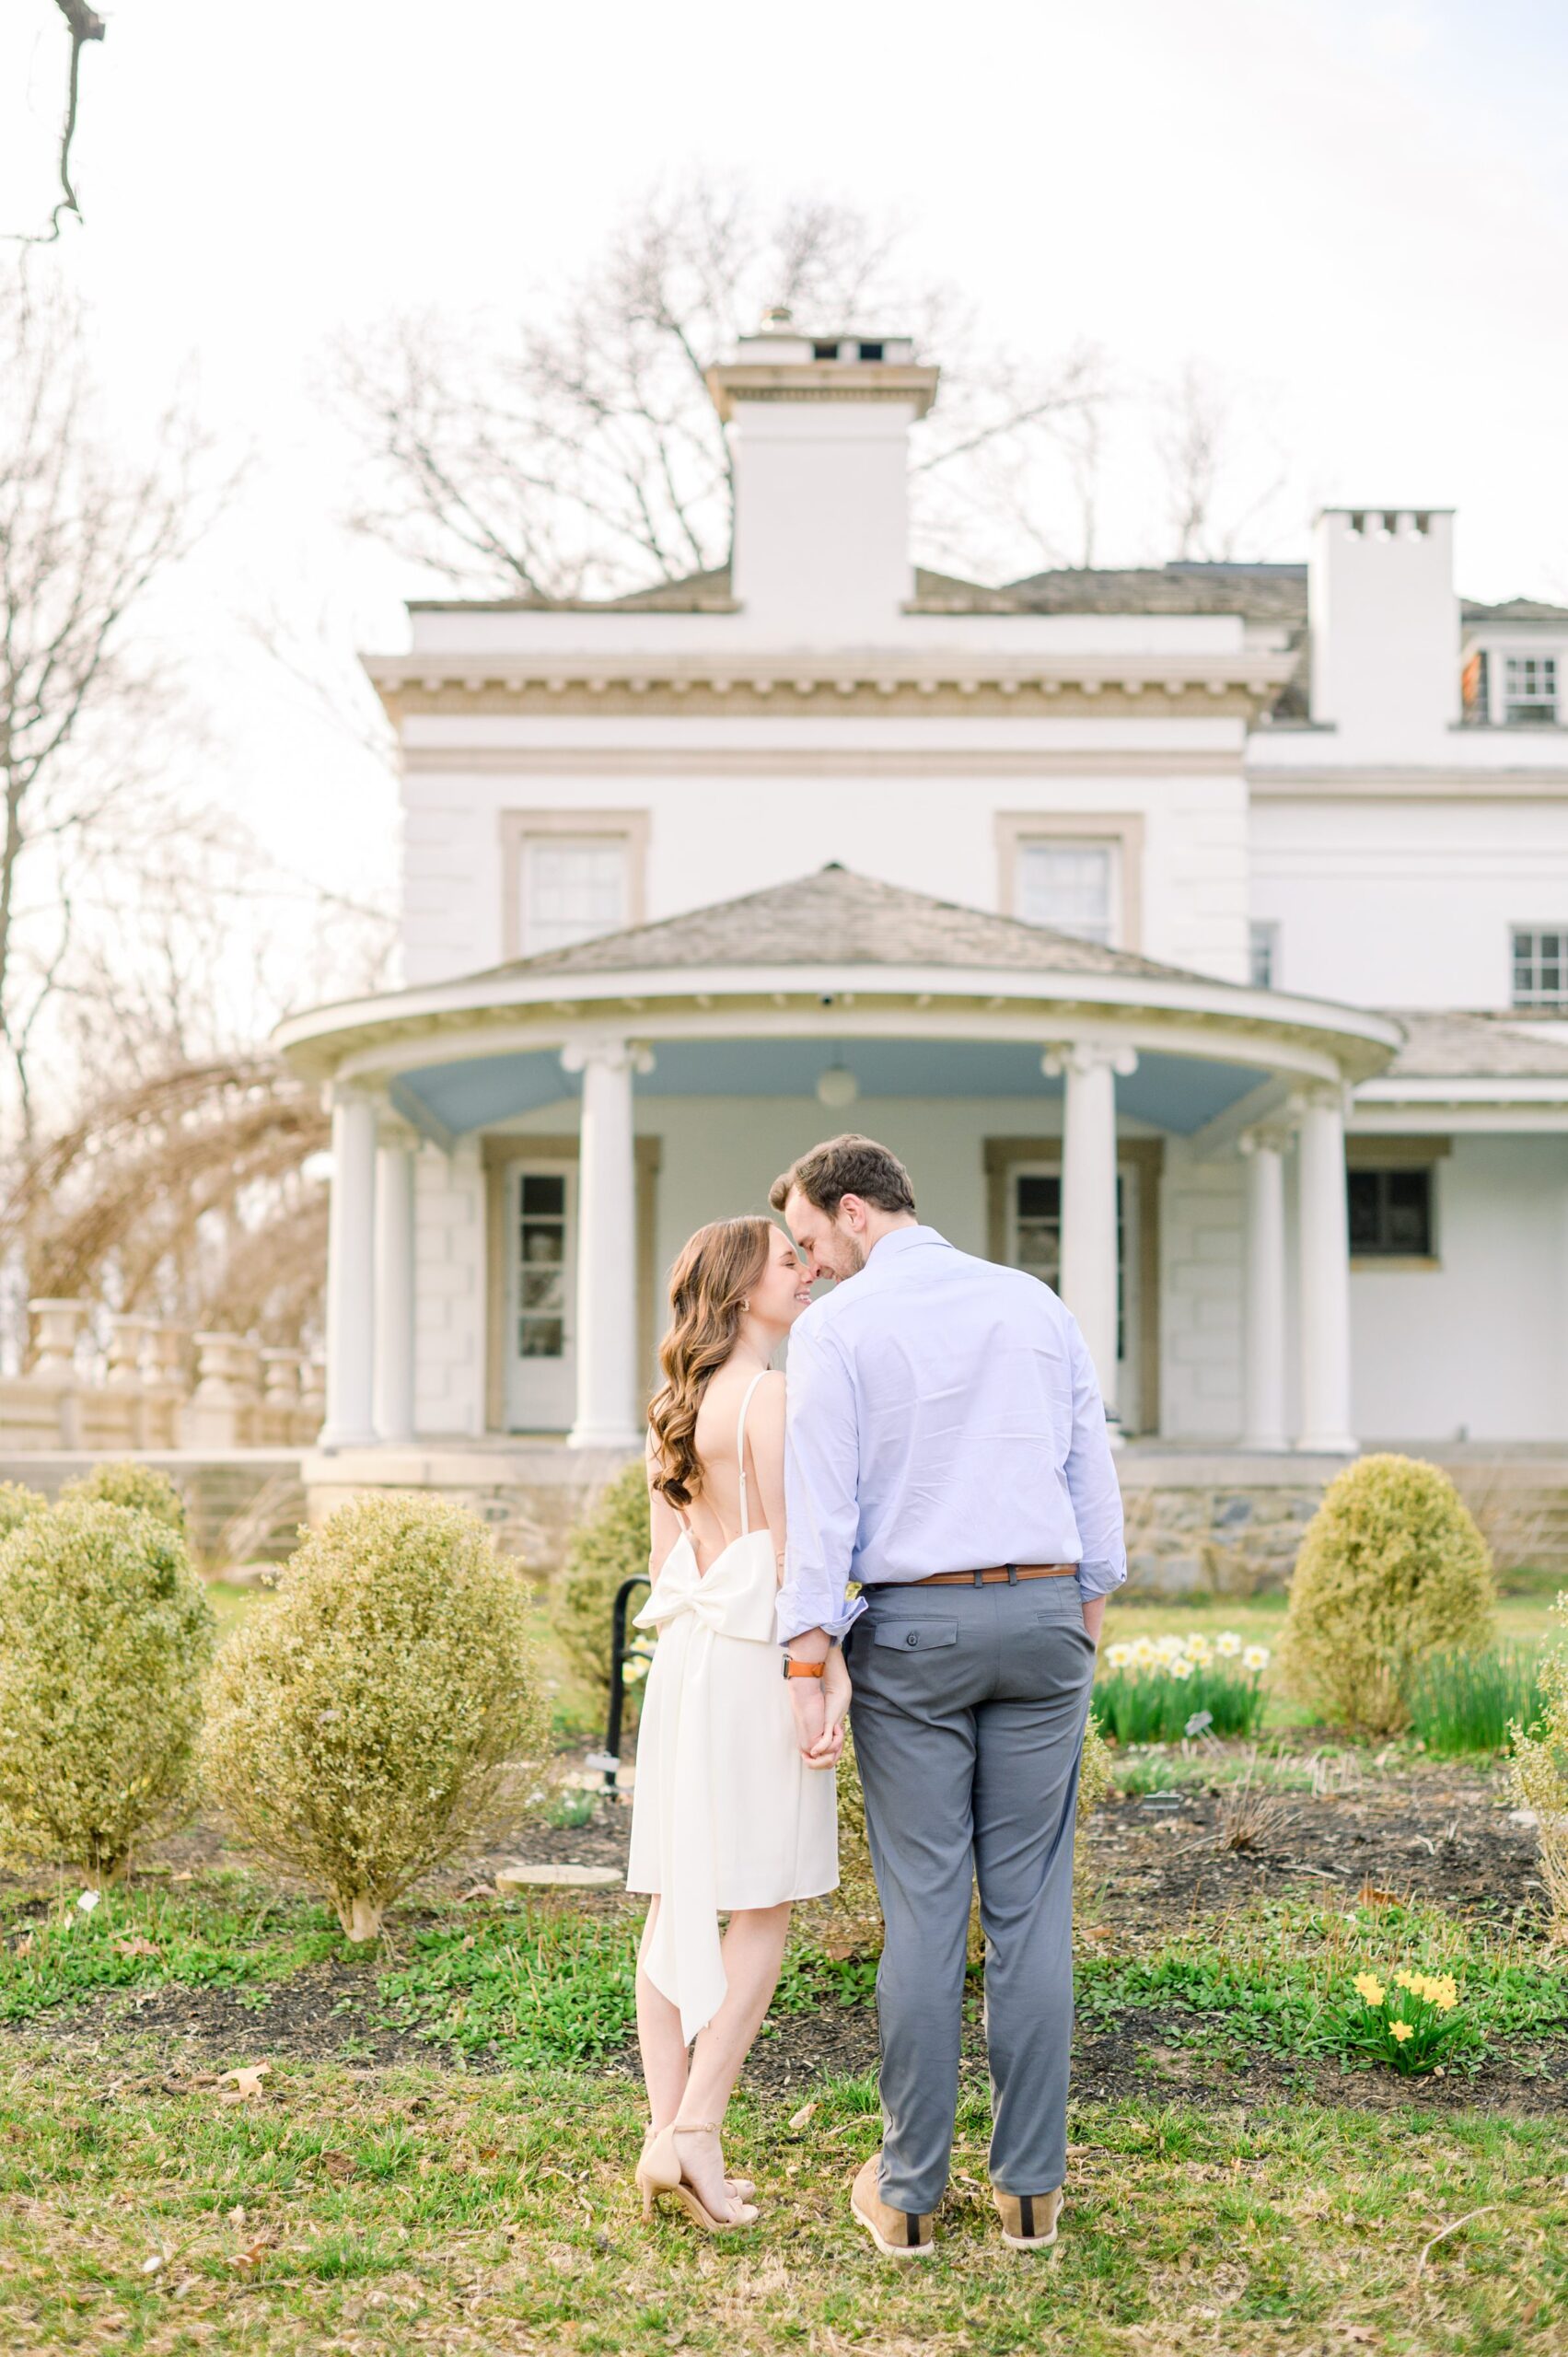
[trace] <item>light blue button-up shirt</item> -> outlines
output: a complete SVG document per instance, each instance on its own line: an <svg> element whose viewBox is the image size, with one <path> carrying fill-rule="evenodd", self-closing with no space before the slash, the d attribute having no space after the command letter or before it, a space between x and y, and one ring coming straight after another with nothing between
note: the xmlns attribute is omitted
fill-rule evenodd
<svg viewBox="0 0 1568 2357"><path fill-rule="evenodd" d="M785 1471L788 1549L777 1614L780 1642L817 1626L842 1634L862 1608L846 1603L846 1582L905 1584L935 1573L1016 1562L1074 1562L1085 1598L1106 1594L1127 1577L1121 1503L1096 1373L1076 1323L1055 1294L1033 1276L958 1252L929 1225L891 1229L874 1247L863 1270L812 1304L794 1327L789 1345Z"/></svg>

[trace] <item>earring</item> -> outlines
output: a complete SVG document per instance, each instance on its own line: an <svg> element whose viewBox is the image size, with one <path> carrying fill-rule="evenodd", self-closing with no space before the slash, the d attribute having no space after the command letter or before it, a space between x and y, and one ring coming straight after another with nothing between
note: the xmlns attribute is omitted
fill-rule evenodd
<svg viewBox="0 0 1568 2357"><path fill-rule="evenodd" d="M748 1295L742 1299L740 1306L741 1315L749 1314L749 1299Z"/></svg>

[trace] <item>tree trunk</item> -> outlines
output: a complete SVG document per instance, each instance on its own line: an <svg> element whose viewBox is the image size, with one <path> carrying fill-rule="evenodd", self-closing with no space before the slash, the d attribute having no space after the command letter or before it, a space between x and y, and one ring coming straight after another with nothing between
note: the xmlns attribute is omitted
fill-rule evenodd
<svg viewBox="0 0 1568 2357"><path fill-rule="evenodd" d="M336 1901L336 1909L344 1935L353 1942L363 1944L377 1939L381 1930L383 1910L364 1894L340 1896Z"/></svg>

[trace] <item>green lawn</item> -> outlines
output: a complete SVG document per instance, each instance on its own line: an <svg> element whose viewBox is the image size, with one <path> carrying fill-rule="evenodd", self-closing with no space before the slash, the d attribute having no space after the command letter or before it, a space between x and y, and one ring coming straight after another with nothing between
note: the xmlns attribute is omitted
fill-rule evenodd
<svg viewBox="0 0 1568 2357"><path fill-rule="evenodd" d="M673 2218L642 2225L629 2179L640 2131L635 2090L584 2073L534 2071L473 2081L412 2068L374 2075L322 2064L274 2068L256 2101L223 2101L234 2089L192 2083L166 2052L132 2043L83 2061L37 2051L12 2061L0 2091L0 2329L15 2350L457 2352L875 2351L882 2357L1050 2350L1086 2357L1352 2349L1484 2356L1561 2350L1568 2301L1568 2124L1364 2111L1303 2103L1205 2112L1144 2100L1074 2109L1070 2202L1055 2253L1028 2258L1004 2251L983 2195L985 2107L978 2093L966 2101L937 2260L904 2271L879 2258L846 2217L845 2184L878 2134L867 2083L820 2084L808 2119L742 2099L732 2113L731 2158L761 2186L763 2217L744 2235L709 2242Z"/></svg>

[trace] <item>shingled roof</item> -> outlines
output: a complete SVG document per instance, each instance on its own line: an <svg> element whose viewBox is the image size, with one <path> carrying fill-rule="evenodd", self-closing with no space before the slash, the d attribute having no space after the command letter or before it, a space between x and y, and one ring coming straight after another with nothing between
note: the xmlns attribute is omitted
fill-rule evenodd
<svg viewBox="0 0 1568 2357"><path fill-rule="evenodd" d="M867 877L832 863L809 876L693 911L514 961L494 971L552 975L691 967L779 967L797 965L938 966L1127 977L1216 985L1209 979L1058 931L955 904Z"/></svg>
<svg viewBox="0 0 1568 2357"><path fill-rule="evenodd" d="M1386 1010L1405 1030L1406 1038L1383 1078L1568 1078L1568 1044L1491 1015L1454 1011Z"/></svg>
<svg viewBox="0 0 1568 2357"><path fill-rule="evenodd" d="M928 610L955 612L1190 615L1236 615L1254 622L1279 622L1304 630L1307 612L1307 568L1305 563L1258 563L1182 561L1145 568L1054 568L995 587L924 568L914 571L914 604ZM492 598L410 600L410 611L554 611L703 613L734 610L732 570L726 564L609 598L552 598L532 595ZM1493 605L1461 599L1460 613L1466 621L1568 621L1568 609L1522 598Z"/></svg>

